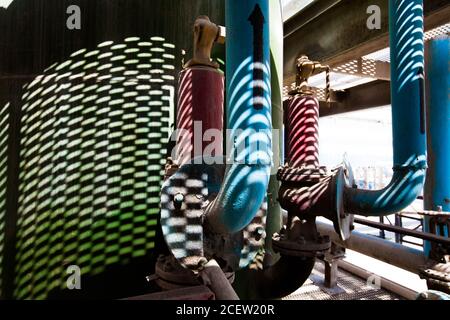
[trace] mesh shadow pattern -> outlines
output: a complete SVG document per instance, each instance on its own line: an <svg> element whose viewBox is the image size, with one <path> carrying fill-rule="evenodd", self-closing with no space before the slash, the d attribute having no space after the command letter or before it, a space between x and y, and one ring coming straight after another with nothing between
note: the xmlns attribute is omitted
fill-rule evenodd
<svg viewBox="0 0 450 320"><path fill-rule="evenodd" d="M159 36L146 39L134 37L119 43L110 41L99 44L95 50L80 50L72 54L68 60L51 66L23 88L19 186L19 205L17 227L16 279L14 296L19 299L44 299L52 289L66 289L67 271L68 265L80 266L82 276L100 274L110 265L130 263L132 259L142 257L154 248L163 171L170 128L174 121L175 65L175 46ZM2 168L3 155L2 131L0 131L0 172ZM2 224L2 184L0 184L0 228Z"/></svg>

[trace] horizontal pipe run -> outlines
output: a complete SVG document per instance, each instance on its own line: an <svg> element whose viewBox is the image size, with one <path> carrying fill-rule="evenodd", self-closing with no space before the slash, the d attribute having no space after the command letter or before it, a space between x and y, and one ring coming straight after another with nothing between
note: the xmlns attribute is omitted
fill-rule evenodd
<svg viewBox="0 0 450 320"><path fill-rule="evenodd" d="M436 235L430 233L417 231L404 228L396 226L388 225L385 224L358 218L354 218L354 222L360 224L372 227L377 229L389 231L399 234L410 236L424 240L428 240L437 243L448 245L450 245L450 238L448 238Z"/></svg>
<svg viewBox="0 0 450 320"><path fill-rule="evenodd" d="M396 294L408 300L416 300L417 296L418 296L418 292L403 286L390 280L380 276L380 284L381 288ZM338 262L338 266L342 269L355 275L363 279L369 279L373 274L347 261L342 260Z"/></svg>
<svg viewBox="0 0 450 320"><path fill-rule="evenodd" d="M317 231L323 235L328 235L332 241L341 246L374 258L411 272L417 274L419 274L421 267L425 266L429 260L423 255L422 251L410 248L394 243L371 236L365 235L361 233L353 231L351 237L343 242L335 232L333 226L321 222L317 222Z"/></svg>

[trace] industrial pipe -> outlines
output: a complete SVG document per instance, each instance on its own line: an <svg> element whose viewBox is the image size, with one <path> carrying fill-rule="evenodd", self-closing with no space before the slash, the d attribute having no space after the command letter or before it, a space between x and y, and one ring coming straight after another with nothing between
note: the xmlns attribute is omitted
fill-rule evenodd
<svg viewBox="0 0 450 320"><path fill-rule="evenodd" d="M200 272L199 275L205 285L209 287L215 295L216 300L240 300L218 263L213 259L206 263L204 267Z"/></svg>
<svg viewBox="0 0 450 320"><path fill-rule="evenodd" d="M383 277L379 277L380 283L380 287L398 295L408 300L415 300L418 294L417 292L392 281ZM338 266L342 269L363 279L369 279L374 274L366 270L344 260L338 260Z"/></svg>
<svg viewBox="0 0 450 320"><path fill-rule="evenodd" d="M298 95L291 98L287 110L287 122L286 127L288 140L286 145L287 159L290 168L310 168L314 169L319 167L319 149L318 142L319 130L318 126L319 118L319 102L317 98L313 96L302 96Z"/></svg>
<svg viewBox="0 0 450 320"><path fill-rule="evenodd" d="M226 72L227 76L226 86L227 90L227 127L230 131L228 135L229 140L227 156L227 168L223 184L215 200L211 202L206 211L206 221L212 231L219 233L235 233L246 227L254 218L265 198L269 181L272 157L271 144L272 136L271 111L270 70L269 15L269 0L250 0L246 1L230 0L226 2L227 52Z"/></svg>
<svg viewBox="0 0 450 320"><path fill-rule="evenodd" d="M175 155L176 163L180 166L191 162L193 158L202 160L204 155L208 155L218 157L223 155L223 143L222 139L215 139L211 142L204 138L209 130L213 129L220 133L223 132L224 75L220 71L212 67L202 66L195 66L184 69L180 74L177 114L177 144L175 150Z"/></svg>
<svg viewBox="0 0 450 320"><path fill-rule="evenodd" d="M215 42L225 40L220 38L222 28L211 22L207 16L200 16L195 20L194 31L194 54L192 59L187 62L180 74L178 93L176 143L174 159L178 167L191 162L194 159L203 161L204 157L221 157L223 153L223 143L221 136L223 129L224 79L224 75L219 69L218 64L211 59L210 52ZM213 133L221 135L216 138Z"/></svg>
<svg viewBox="0 0 450 320"><path fill-rule="evenodd" d="M237 272L236 275L237 279L234 284L238 289L240 297L244 299L268 299L281 298L291 293L299 288L303 284L310 274L314 265L315 259L310 257L289 256L281 254L275 254L272 245L272 236L275 232L279 232L282 226L280 207L276 200L280 184L276 176L272 176L269 186L267 226L266 229L267 234L265 247L265 251L262 270L245 269ZM272 102L272 114L273 128L281 132L283 124L282 109L282 99L281 94L283 55L283 35L281 7L279 0L270 0L270 18L271 20L270 31ZM275 167L279 167L279 163L284 163L283 159L283 153L280 147L282 146L282 135L278 135L278 147L275 142L273 147ZM279 152L280 154L280 159L276 159Z"/></svg>
<svg viewBox="0 0 450 320"><path fill-rule="evenodd" d="M377 216L393 214L403 209L413 202L421 192L423 187L427 165L425 123L424 82L424 37L423 14L423 0L402 1L398 0L389 0L390 14L391 82L394 171L392 181L384 189L375 191L354 189L350 186L345 189L345 211L354 214L369 216Z"/></svg>
<svg viewBox="0 0 450 320"><path fill-rule="evenodd" d="M280 0L270 0L270 42L271 64L271 84L272 106L272 126L275 133L273 136L273 167L277 168L284 162L283 143L283 135L281 134L283 130L283 99L282 95L283 89L283 37L283 25L282 10ZM272 246L272 236L282 228L282 214L280 205L277 200L277 196L280 184L274 172L270 178L268 190L267 201L266 234L265 245L264 266L268 267L272 265L279 259L279 255L274 252Z"/></svg>
<svg viewBox="0 0 450 320"><path fill-rule="evenodd" d="M270 299L280 299L294 292L300 288L308 278L311 273L315 263L315 259L311 258L291 257L283 255L276 264L263 270L250 270L240 271L236 273L236 280L235 282L236 290L242 300L253 299L251 300Z"/></svg>
<svg viewBox="0 0 450 320"><path fill-rule="evenodd" d="M449 181L450 177L450 99L448 95L450 91L450 38L448 35L441 38L430 40L427 47L427 72L426 74L428 98L427 108L428 128L428 158L430 167L427 174L427 180L425 185L424 206L426 210L439 210L450 212L450 185ZM424 252L427 257L430 254L431 244L428 242L424 242ZM424 218L424 231L430 232L429 218ZM444 229L444 233L439 235L448 237L450 232Z"/></svg>
<svg viewBox="0 0 450 320"><path fill-rule="evenodd" d="M374 258L416 274L420 274L420 268L426 266L429 261L424 257L421 251L372 236L366 235L359 232L353 231L351 237L345 241L341 240L337 234L336 234L333 226L322 222L317 222L317 228L320 233L330 236L332 241L341 246L360 253Z"/></svg>
<svg viewBox="0 0 450 320"><path fill-rule="evenodd" d="M450 246L450 238L445 237L433 234L432 233L413 230L397 226L371 221L366 219L354 218L354 223L360 224L374 228L387 231L394 232L394 233L414 237L420 239L429 241L433 242L437 244L441 244L446 246Z"/></svg>

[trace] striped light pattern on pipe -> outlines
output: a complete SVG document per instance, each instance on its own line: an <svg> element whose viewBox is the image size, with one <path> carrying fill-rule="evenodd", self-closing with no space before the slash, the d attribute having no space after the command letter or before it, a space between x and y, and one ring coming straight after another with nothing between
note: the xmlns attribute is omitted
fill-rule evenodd
<svg viewBox="0 0 450 320"><path fill-rule="evenodd" d="M177 112L177 141L176 156L177 162L180 166L191 162L193 158L200 159L210 157L221 157L223 154L223 130L224 78L222 73L212 68L196 67L181 71L180 77Z"/></svg>
<svg viewBox="0 0 450 320"><path fill-rule="evenodd" d="M423 0L389 0L390 14L391 70L391 84L393 132L394 174L392 180L387 187L381 190L374 191L346 188L345 200L346 212L368 216L389 215L400 211L412 203L422 191L424 183L427 165L425 123L424 50Z"/></svg>
<svg viewBox="0 0 450 320"><path fill-rule="evenodd" d="M256 215L265 199L270 176L272 161L271 91L270 62L269 19L269 0L250 0L246 1L230 0L226 2L227 50L226 72L227 76L227 127L230 131L231 138L231 152L226 156L233 161L227 168L223 185L217 197L207 210L207 219L213 230L220 233L235 233L245 228Z"/></svg>
<svg viewBox="0 0 450 320"><path fill-rule="evenodd" d="M8 151L9 121L9 103L0 108L0 298L2 295L2 278L3 266L4 244L5 227L6 205L6 198L7 176L8 155Z"/></svg>
<svg viewBox="0 0 450 320"><path fill-rule="evenodd" d="M288 161L289 167L296 168L294 167L319 168L319 142L318 144L319 134L318 122L319 120L319 103L317 98L310 96L295 96L289 100L287 119L288 121L287 125L288 137L287 145L288 153Z"/></svg>

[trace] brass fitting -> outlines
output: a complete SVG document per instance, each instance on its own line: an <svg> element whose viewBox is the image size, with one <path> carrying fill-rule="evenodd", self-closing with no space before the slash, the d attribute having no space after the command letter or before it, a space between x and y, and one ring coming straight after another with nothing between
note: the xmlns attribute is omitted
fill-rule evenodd
<svg viewBox="0 0 450 320"><path fill-rule="evenodd" d="M210 21L209 17L205 16L199 16L196 20L194 26L194 33L193 58L185 64L184 68L195 66L205 66L212 67L217 69L219 68L219 64L211 59L211 53L214 43L225 44L225 28L221 26L215 24Z"/></svg>
<svg viewBox="0 0 450 320"><path fill-rule="evenodd" d="M296 87L292 94L311 94L311 90L308 86L308 79L313 76L319 74L323 72L329 72L330 69L329 66L323 65L320 62L312 61L304 54L297 59L296 64L297 73L296 76Z"/></svg>

